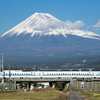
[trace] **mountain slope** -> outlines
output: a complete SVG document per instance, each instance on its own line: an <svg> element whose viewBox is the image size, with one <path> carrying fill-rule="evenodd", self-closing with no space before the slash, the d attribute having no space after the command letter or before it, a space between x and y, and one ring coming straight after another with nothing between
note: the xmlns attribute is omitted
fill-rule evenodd
<svg viewBox="0 0 100 100"><path fill-rule="evenodd" d="M73 29L69 28L67 24L55 18L51 15L46 13L35 13L24 21L19 24L5 33L0 36L0 52L4 52L3 53L8 56L27 56L39 57L43 58L44 57L67 57L76 56L83 55L81 56L90 55L100 55L100 36L96 34L89 31L83 30Z"/></svg>
<svg viewBox="0 0 100 100"><path fill-rule="evenodd" d="M43 36L42 34L41 38L39 35L34 35L34 37L29 36L32 34L28 34L24 35L20 35L18 36L17 37L13 35L12 37L4 37L1 39L0 40L0 52L4 52L6 54L4 55L21 56L30 56L39 57L48 56L46 57L53 56L51 57L56 56L62 57L61 56L67 57L71 56L84 55L99 55L100 53L100 40L92 39L91 39L80 37L73 35L66 35L67 39L62 35L56 35L58 36L53 35L49 35Z"/></svg>

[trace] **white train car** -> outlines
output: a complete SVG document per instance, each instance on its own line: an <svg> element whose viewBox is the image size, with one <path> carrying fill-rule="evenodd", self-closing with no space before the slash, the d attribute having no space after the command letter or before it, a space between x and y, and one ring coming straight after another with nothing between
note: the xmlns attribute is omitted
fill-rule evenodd
<svg viewBox="0 0 100 100"><path fill-rule="evenodd" d="M2 74L2 72L0 72L0 77L1 79L3 74L4 76L4 78L10 78L8 77L13 78L71 78L69 77L76 78L100 78L100 71L29 71L15 70L9 70L11 71L7 70L4 70Z"/></svg>

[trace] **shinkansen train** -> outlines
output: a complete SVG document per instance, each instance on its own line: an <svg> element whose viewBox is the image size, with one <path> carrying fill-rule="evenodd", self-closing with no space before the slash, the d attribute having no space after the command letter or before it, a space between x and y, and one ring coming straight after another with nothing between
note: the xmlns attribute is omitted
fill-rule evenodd
<svg viewBox="0 0 100 100"><path fill-rule="evenodd" d="M9 70L11 71L7 70L2 71L4 72L0 72L0 77L1 79L3 75L4 78L10 78L8 77L13 78L68 78L66 77L71 78L69 77L76 78L96 78L94 77L99 78L100 78L100 71L29 71L15 70Z"/></svg>

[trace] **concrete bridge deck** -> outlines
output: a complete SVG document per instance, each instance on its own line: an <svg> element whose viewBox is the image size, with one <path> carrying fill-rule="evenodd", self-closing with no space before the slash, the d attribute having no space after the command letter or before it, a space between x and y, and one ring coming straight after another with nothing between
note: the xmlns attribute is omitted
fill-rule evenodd
<svg viewBox="0 0 100 100"><path fill-rule="evenodd" d="M20 82L65 82L63 81L69 82L70 80L70 78L64 78L62 79L63 78L59 79L55 78L50 79L46 78L48 79L36 78L38 79L32 78L27 78L19 79L21 78L16 78L12 80L15 80L13 81Z"/></svg>

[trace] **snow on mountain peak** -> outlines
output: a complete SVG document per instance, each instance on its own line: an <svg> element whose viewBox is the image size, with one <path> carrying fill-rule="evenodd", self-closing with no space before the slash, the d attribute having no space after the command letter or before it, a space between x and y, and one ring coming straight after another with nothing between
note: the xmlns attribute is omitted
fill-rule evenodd
<svg viewBox="0 0 100 100"><path fill-rule="evenodd" d="M30 33L34 34L36 32L40 32L44 31L44 32L48 30L48 28L54 28L58 25L57 24L61 22L61 21L57 19L51 15L47 13L36 13L32 15L28 18L22 22L17 25L13 28L8 31L1 36L3 36L7 34L9 34L11 36L15 34L19 35L20 34L24 32L25 33Z"/></svg>
<svg viewBox="0 0 100 100"><path fill-rule="evenodd" d="M75 35L87 38L91 38L98 39L97 37L99 36L100 38L100 36L94 33L87 31L85 31L77 29L71 29L71 27L67 26L69 25L65 23L67 22L64 22L61 21L51 15L47 13L36 13L32 15L28 18L11 29L3 34L3 35L0 36L2 37L6 35L11 36L13 36L15 34L17 36L21 34L26 34L30 33L32 38L35 35L33 34L46 35L53 35L51 34L57 35L62 34L65 38L67 33L68 34ZM80 21L78 21L74 26L78 23L82 24L82 25L84 24ZM73 24L69 22L68 22L67 23Z"/></svg>

